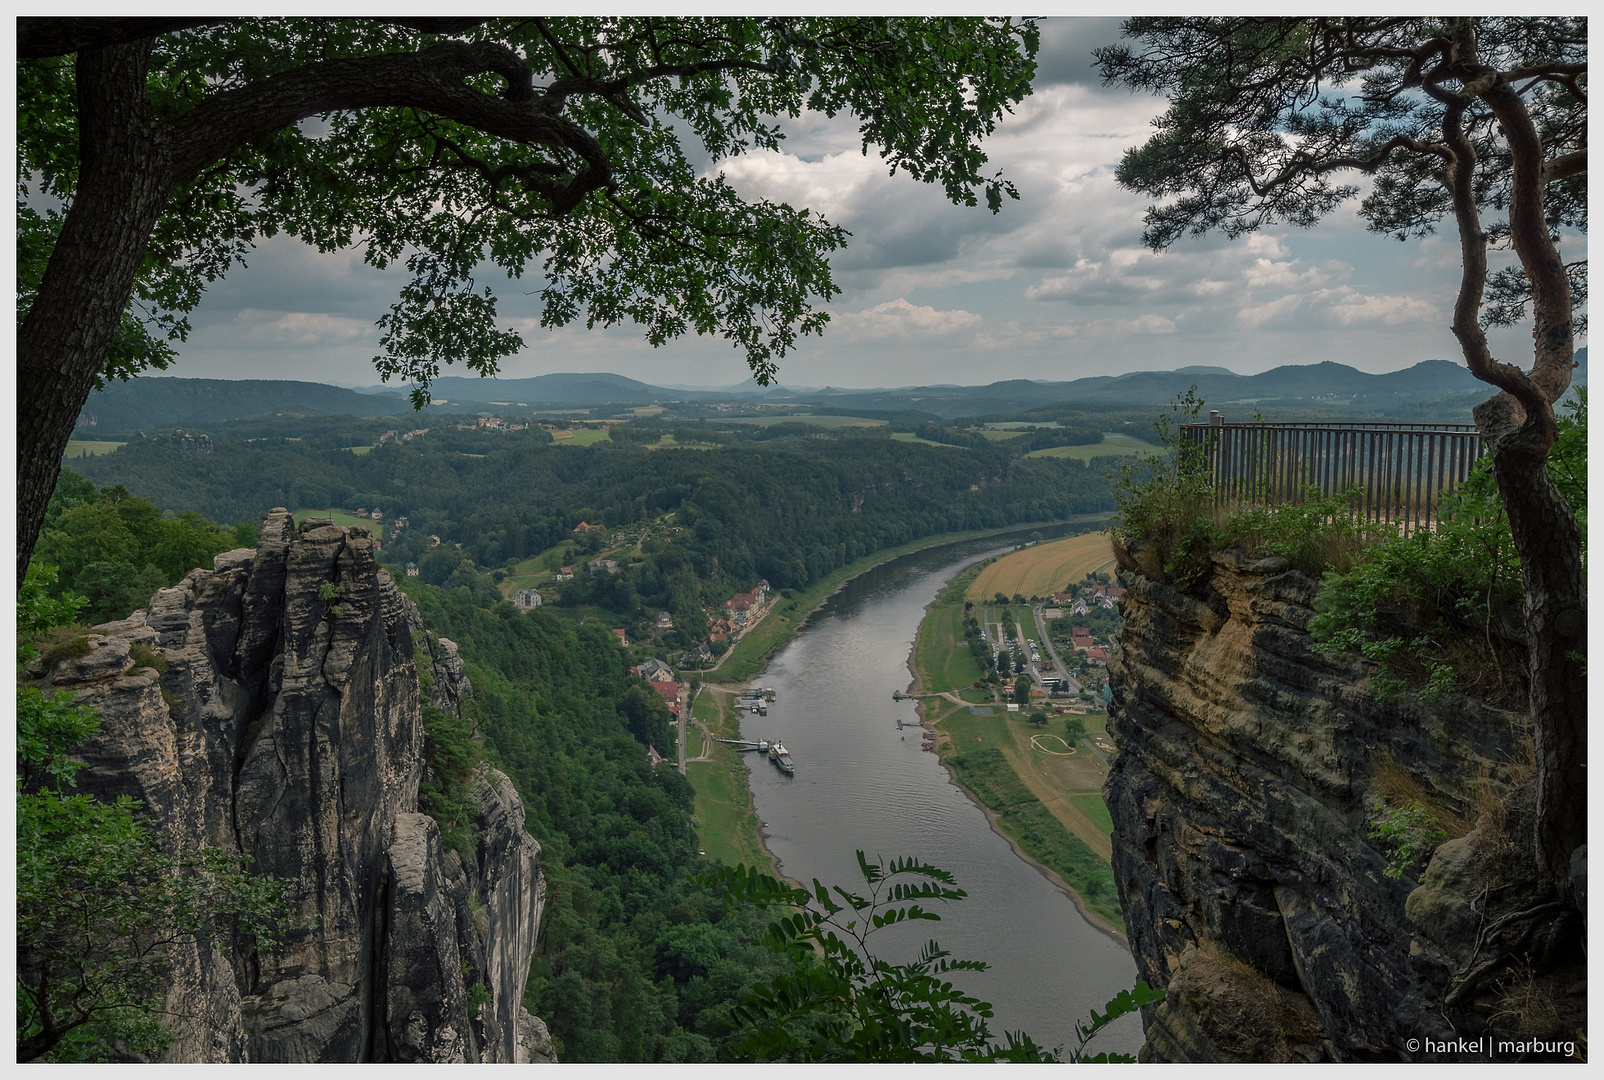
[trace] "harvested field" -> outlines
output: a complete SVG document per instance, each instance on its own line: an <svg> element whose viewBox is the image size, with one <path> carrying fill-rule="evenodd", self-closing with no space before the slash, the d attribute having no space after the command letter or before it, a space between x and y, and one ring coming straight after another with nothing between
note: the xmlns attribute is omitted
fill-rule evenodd
<svg viewBox="0 0 1604 1080"><path fill-rule="evenodd" d="M1004 556L984 569L966 591L966 600L987 601L1000 592L1007 596L1046 596L1084 578L1087 573L1112 570L1113 558L1107 533L1096 532L1036 545Z"/></svg>

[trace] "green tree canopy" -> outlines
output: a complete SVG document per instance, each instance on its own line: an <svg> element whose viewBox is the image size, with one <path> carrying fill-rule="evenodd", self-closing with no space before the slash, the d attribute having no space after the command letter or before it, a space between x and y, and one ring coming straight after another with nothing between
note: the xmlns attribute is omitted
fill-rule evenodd
<svg viewBox="0 0 1604 1080"><path fill-rule="evenodd" d="M381 324L380 375L415 382L420 401L443 364L460 363L487 375L524 343L499 317L485 272L532 278L545 326L640 324L654 345L692 331L727 338L765 382L798 335L821 332L827 316L814 305L837 293L827 259L847 235L808 208L741 197L722 176L696 164L781 145L781 118L849 112L892 169L940 186L954 202L997 208L1013 186L987 170L979 141L1029 88L1038 36L1033 22L1001 19L533 18L504 19L21 19L18 30L19 432L19 567L25 566L72 422L95 381L168 364L206 285L241 261L258 238L284 231L326 251L358 244L372 265L404 264L409 277Z"/></svg>

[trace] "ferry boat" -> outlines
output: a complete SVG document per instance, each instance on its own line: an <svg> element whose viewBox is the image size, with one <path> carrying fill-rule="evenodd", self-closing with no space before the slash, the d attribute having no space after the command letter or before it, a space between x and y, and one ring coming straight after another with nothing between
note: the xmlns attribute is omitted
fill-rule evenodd
<svg viewBox="0 0 1604 1080"><path fill-rule="evenodd" d="M770 744L769 753L770 760L774 762L779 769L787 775L794 775L794 766L787 749L779 739Z"/></svg>

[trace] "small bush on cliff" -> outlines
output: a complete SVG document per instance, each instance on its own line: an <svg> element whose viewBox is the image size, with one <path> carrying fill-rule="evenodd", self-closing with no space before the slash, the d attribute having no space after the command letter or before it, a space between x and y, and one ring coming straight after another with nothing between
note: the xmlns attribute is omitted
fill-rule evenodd
<svg viewBox="0 0 1604 1080"><path fill-rule="evenodd" d="M1375 545L1346 573L1326 574L1310 632L1331 651L1355 650L1382 665L1382 689L1411 687L1428 698L1456 688L1517 705L1524 695L1525 633L1522 617L1523 592L1520 563L1487 459L1480 461L1459 490L1444 497L1437 527ZM1558 419L1561 434L1549 459L1550 473L1585 527L1586 501L1586 390L1579 387Z"/></svg>
<svg viewBox="0 0 1604 1080"><path fill-rule="evenodd" d="M1447 838L1447 831L1440 826L1435 816L1422 803L1414 802L1404 807L1390 809L1370 824L1369 836L1378 842L1390 859L1383 874L1394 879L1412 877L1419 872L1437 846Z"/></svg>
<svg viewBox="0 0 1604 1080"><path fill-rule="evenodd" d="M1155 424L1156 438L1165 453L1123 463L1112 477L1119 518L1112 532L1116 550L1141 548L1142 569L1190 582L1206 572L1215 524L1215 490L1206 468L1203 448L1184 439L1180 425L1196 420L1205 402L1192 386L1171 405L1171 415L1160 415Z"/></svg>

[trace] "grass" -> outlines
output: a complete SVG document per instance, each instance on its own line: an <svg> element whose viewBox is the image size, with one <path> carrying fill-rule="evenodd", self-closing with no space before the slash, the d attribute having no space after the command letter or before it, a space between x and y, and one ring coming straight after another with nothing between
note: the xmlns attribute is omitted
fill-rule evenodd
<svg viewBox="0 0 1604 1080"><path fill-rule="evenodd" d="M1111 835L1113 831L1112 817L1101 795L1097 794L1070 795L1068 800L1105 832Z"/></svg>
<svg viewBox="0 0 1604 1080"><path fill-rule="evenodd" d="M929 616L921 623L916 641L916 666L920 674L920 689L927 693L949 692L969 688L981 675L981 669L964 637L962 627L963 609L961 604L946 603L933 606Z"/></svg>
<svg viewBox="0 0 1604 1080"><path fill-rule="evenodd" d="M374 524L369 518L360 518L345 510L332 508L324 510L299 510L292 516L297 524L310 517L331 518L335 525L343 527L359 526L373 530Z"/></svg>
<svg viewBox="0 0 1604 1080"><path fill-rule="evenodd" d="M1026 433L1021 430L1001 430L988 428L980 432L988 441L1005 441L1021 437Z"/></svg>
<svg viewBox="0 0 1604 1080"><path fill-rule="evenodd" d="M69 459L98 456L111 453L126 443L113 441L81 440L69 440L66 451L64 456Z"/></svg>
<svg viewBox="0 0 1604 1080"><path fill-rule="evenodd" d="M351 446L342 448L351 452L357 456L364 456L372 451L374 447L372 444L367 445Z"/></svg>
<svg viewBox="0 0 1604 1080"><path fill-rule="evenodd" d="M510 570L501 587L504 594L509 595L515 590L534 587L551 579L556 571L545 567L545 559L554 552L562 553L561 565L569 563L574 556L572 542L565 540L535 555L520 561Z"/></svg>
<svg viewBox="0 0 1604 1080"><path fill-rule="evenodd" d="M972 601L989 601L998 591L1007 596L1045 596L1063 589L1070 583L1082 580L1087 573L1102 570L1114 561L1107 534L1097 532L1035 545L999 558L983 570L964 594Z"/></svg>
<svg viewBox="0 0 1604 1080"><path fill-rule="evenodd" d="M1089 462L1092 458L1114 456L1128 456L1160 452L1161 448L1122 433L1105 433L1103 441L1097 444L1053 447L1028 452L1025 457L1045 457L1068 458Z"/></svg>
<svg viewBox="0 0 1604 1080"><path fill-rule="evenodd" d="M1125 926L1112 871L1107 859L1078 836L1025 784L1004 749L983 743L953 755L951 760L959 782L996 816L998 825L1029 855L1058 874L1078 894L1089 910L1123 931ZM1005 725L1011 722L1005 717L973 717L979 724Z"/></svg>
<svg viewBox="0 0 1604 1080"><path fill-rule="evenodd" d="M595 428L583 428L575 430L558 430L551 433L558 444L569 446L589 446L602 441L610 441L610 430Z"/></svg>
<svg viewBox="0 0 1604 1080"><path fill-rule="evenodd" d="M760 823L751 804L746 760L726 744L712 743L709 761L688 761L686 774L695 791L694 807L699 845L708 857L731 866L742 863L755 868L772 868L772 859L762 846L759 833ZM720 737L734 737L737 729L728 694L705 688L697 697L692 710L692 719L704 723L710 732ZM700 754L701 730L693 724L687 731L687 756Z"/></svg>

